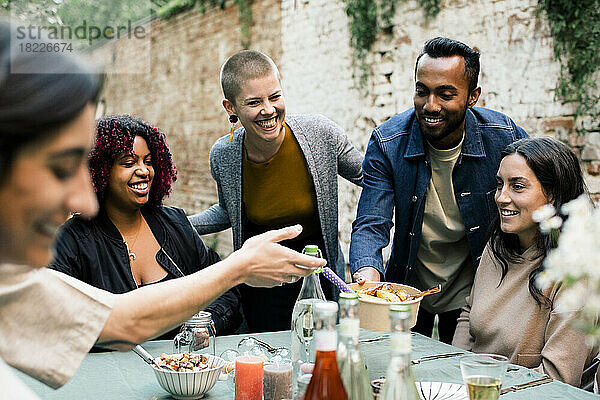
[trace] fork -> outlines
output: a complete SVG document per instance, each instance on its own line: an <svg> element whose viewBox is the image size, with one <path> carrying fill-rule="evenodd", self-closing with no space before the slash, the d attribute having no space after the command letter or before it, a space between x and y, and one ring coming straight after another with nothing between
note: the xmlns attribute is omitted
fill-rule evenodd
<svg viewBox="0 0 600 400"><path fill-rule="evenodd" d="M274 353L281 349L285 349L285 347L274 347L267 343L261 340L254 337L245 337L238 342L238 347L243 341L248 340L252 340L256 342L259 346L263 348L270 353Z"/></svg>
<svg viewBox="0 0 600 400"><path fill-rule="evenodd" d="M554 380L553 379L546 375L543 377L535 380L505 388L501 390L500 394L502 395L507 393L512 392L537 386L552 382Z"/></svg>
<svg viewBox="0 0 600 400"><path fill-rule="evenodd" d="M415 365L419 364L424 361L428 361L437 359L448 358L457 356L462 355L464 355L464 352L456 352L454 353L449 353L434 355L425 356L421 357L420 358L415 360L411 360L411 365Z"/></svg>

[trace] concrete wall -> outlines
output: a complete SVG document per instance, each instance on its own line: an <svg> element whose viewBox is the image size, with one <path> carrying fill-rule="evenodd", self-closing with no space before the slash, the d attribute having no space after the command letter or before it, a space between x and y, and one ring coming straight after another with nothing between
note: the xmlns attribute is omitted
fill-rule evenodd
<svg viewBox="0 0 600 400"><path fill-rule="evenodd" d="M480 81L483 90L479 105L505 112L532 135L552 135L569 143L582 158L591 192L600 193L600 134L597 121L586 121L591 132L584 136L577 136L573 129L573 107L554 101L554 89L561 66L553 59L552 40L546 20L536 15L537 0L444 0L439 16L429 22L424 21L423 12L414 0L399 3L390 35L381 34L366 59L369 69L366 87L359 88L349 43L348 22L341 0L254 0L253 11L255 24L252 33L252 47L270 54L280 66L288 113L318 113L326 115L346 129L351 141L363 152L372 129L393 115L412 106L414 62L425 40L440 35L455 38L476 48L482 53ZM208 174L208 152L213 142L228 131L226 116L220 105L221 95L218 86L218 69L227 56L240 49L236 7L229 5L225 10L210 10L203 15L191 10L168 21L154 21L152 28L152 71L150 75L115 75L108 78L104 94L106 113L125 112L141 116L161 127L165 132L179 168L179 179L169 203L183 207L190 213L202 210L215 201L214 184ZM346 251L360 190L343 181L340 187L340 237ZM224 234L219 241L219 249L223 254L227 252L230 234ZM125 62L135 49L118 52L117 62Z"/></svg>

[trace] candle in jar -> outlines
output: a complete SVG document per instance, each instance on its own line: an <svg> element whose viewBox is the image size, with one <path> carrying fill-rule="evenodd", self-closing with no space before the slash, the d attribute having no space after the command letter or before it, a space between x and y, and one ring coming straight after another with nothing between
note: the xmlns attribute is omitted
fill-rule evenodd
<svg viewBox="0 0 600 400"><path fill-rule="evenodd" d="M235 400L262 400L263 392L263 358L255 356L240 356L236 358L235 365Z"/></svg>
<svg viewBox="0 0 600 400"><path fill-rule="evenodd" d="M263 374L263 386L264 400L272 400L291 399L293 395L292 385L293 387L293 380L292 363L269 363L264 365Z"/></svg>

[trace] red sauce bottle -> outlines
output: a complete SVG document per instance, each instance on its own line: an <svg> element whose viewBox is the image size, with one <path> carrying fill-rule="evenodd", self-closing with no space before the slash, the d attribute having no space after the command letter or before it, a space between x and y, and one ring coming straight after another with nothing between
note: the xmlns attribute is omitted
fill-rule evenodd
<svg viewBox="0 0 600 400"><path fill-rule="evenodd" d="M337 303L328 301L324 302L315 303L314 307L316 332L315 333L316 358L315 365L310 382L306 390L304 400L348 400L347 396L338 368L336 356L337 341L336 322L338 307Z"/></svg>

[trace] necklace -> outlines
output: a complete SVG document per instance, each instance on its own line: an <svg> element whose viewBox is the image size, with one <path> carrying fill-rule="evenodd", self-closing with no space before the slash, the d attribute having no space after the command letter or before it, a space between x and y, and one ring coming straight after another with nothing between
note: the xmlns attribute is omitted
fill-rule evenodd
<svg viewBox="0 0 600 400"><path fill-rule="evenodd" d="M130 247L127 242L128 241L124 241L128 254L128 255L131 260L132 261L136 259L136 254L132 251L131 250L137 241L140 232L143 219L143 216L140 220L134 240L132 241L131 248Z"/></svg>

